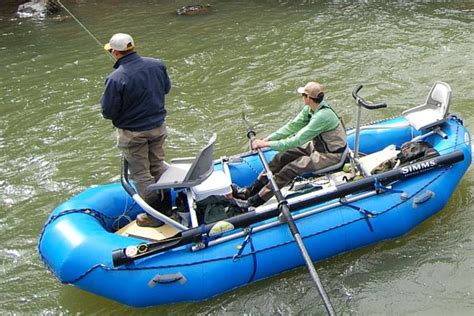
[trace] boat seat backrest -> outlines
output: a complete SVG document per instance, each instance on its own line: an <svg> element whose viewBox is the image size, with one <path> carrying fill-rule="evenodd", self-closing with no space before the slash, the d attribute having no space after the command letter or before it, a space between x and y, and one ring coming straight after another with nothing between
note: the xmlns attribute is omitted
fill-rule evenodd
<svg viewBox="0 0 474 316"><path fill-rule="evenodd" d="M451 98L451 89L448 84L437 80L433 85L429 93L425 103L412 109L406 110L402 114L408 121L410 124L418 130L425 130L439 125L445 121L448 117Z"/></svg>
<svg viewBox="0 0 474 316"><path fill-rule="evenodd" d="M200 183L206 179L212 173L214 165L213 161L213 155L214 143L216 138L217 137L213 136L206 147L201 150L194 161L185 180L185 181L189 181L193 182L198 181Z"/></svg>
<svg viewBox="0 0 474 316"><path fill-rule="evenodd" d="M214 145L217 135L214 133L206 146L201 149L197 154L195 158L179 158L171 161L167 169L155 184L148 186L148 191L172 188L189 188L197 185L201 183L209 177L213 171L214 167L213 153L214 149Z"/></svg>

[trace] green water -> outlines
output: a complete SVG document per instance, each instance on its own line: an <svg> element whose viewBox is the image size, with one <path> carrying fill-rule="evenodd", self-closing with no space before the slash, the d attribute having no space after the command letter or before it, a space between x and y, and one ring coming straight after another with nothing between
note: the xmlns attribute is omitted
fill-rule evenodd
<svg viewBox="0 0 474 316"><path fill-rule="evenodd" d="M346 1L211 1L212 12L206 16L178 17L171 13L189 1L81 1L63 0L65 4L101 42L106 42L114 32L127 32L134 36L139 53L160 58L167 64L173 87L167 99L169 136L166 157L190 156L201 146L213 131L218 133L216 157L247 151L246 134L240 118L244 108L260 135L267 135L297 113L302 104L294 89L310 80L317 80L325 85L328 99L349 125L354 125L355 107L350 92L357 83L365 84L361 94L371 101L389 103L388 109L362 113L364 122L398 114L409 107L422 103L434 80L447 81L453 89L452 110L461 114L466 125L474 132L474 57L474 2ZM90 186L117 181L120 165L111 123L101 118L99 101L105 76L112 70L112 61L75 21L15 19L15 0L0 3L0 156L1 160L0 179L0 314L84 315L205 314L323 314L324 310L306 269L301 268L202 302L136 310L59 283L43 264L36 249L39 233L53 207ZM474 175L470 169L445 209L402 238L343 255L317 264L318 272L338 314L353 315L381 314L468 315L474 310Z"/></svg>

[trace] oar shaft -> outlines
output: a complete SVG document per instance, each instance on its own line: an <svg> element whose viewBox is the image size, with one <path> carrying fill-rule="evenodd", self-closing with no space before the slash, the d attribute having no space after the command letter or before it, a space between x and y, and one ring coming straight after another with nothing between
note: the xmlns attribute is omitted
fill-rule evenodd
<svg viewBox="0 0 474 316"><path fill-rule="evenodd" d="M299 247L307 266L311 276L314 282L316 283L317 289L324 303L324 307L326 308L328 315L336 315L334 310L327 294L324 289L317 272L305 247L301 237L299 233L293 235Z"/></svg>
<svg viewBox="0 0 474 316"><path fill-rule="evenodd" d="M294 222L286 200L283 196L273 176L273 174L267 162L263 152L260 148L257 151L267 176L267 178L270 183L272 190L274 193L276 198L279 203L279 207L280 213L283 213L285 219L291 218L291 220L287 220L287 223L293 236L297 233L299 236L299 231L297 227Z"/></svg>
<svg viewBox="0 0 474 316"><path fill-rule="evenodd" d="M301 252L307 267L321 297L328 315L335 315L335 313L331 303L323 286L316 270L304 244L299 231L290 212L287 201L283 196L274 178L271 170L262 150L258 147L257 151L265 171L268 180L271 186L273 192L279 203L279 207L280 211L288 225L289 228ZM247 134L251 142L255 137L255 133L250 130Z"/></svg>

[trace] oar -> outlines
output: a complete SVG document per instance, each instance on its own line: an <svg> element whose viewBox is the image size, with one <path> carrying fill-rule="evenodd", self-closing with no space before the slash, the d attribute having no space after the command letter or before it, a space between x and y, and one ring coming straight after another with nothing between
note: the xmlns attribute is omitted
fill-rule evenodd
<svg viewBox="0 0 474 316"><path fill-rule="evenodd" d="M285 220L300 250L313 280L322 299L328 315L335 315L334 310L321 282L314 266L304 244L297 227L290 212L287 201L283 196L274 179L262 150L258 147L257 151L264 168L268 180L278 202L280 213ZM249 127L243 112L243 119L247 126L247 135L251 144L256 135L256 133Z"/></svg>

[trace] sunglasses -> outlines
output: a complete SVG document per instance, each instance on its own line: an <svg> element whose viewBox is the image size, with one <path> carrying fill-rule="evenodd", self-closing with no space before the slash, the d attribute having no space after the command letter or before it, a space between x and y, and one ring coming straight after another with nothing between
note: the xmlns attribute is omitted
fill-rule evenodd
<svg viewBox="0 0 474 316"><path fill-rule="evenodd" d="M302 93L302 96L306 98L307 97L309 96L305 93Z"/></svg>

